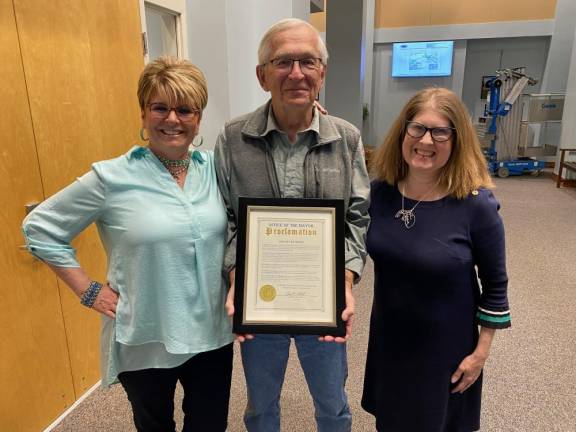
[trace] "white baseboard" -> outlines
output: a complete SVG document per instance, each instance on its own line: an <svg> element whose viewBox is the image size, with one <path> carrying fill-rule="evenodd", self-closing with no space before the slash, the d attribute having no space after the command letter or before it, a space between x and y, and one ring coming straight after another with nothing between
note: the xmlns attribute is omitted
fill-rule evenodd
<svg viewBox="0 0 576 432"><path fill-rule="evenodd" d="M102 384L100 380L89 389L72 405L63 413L51 424L46 428L45 428L43 432L49 432L53 429L66 417L81 403L95 390Z"/></svg>

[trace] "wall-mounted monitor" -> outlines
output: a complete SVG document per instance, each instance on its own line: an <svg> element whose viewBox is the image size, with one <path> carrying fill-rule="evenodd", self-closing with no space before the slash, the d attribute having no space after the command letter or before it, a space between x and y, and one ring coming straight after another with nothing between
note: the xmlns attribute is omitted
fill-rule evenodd
<svg viewBox="0 0 576 432"><path fill-rule="evenodd" d="M429 41L427 42L414 42L394 43L392 57L392 77L443 77L452 75L452 65L454 41Z"/></svg>

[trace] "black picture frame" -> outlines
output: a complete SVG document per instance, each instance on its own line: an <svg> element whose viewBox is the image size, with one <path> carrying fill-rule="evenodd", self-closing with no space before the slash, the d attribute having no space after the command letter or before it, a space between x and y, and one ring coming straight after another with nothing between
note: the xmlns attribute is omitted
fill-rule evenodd
<svg viewBox="0 0 576 432"><path fill-rule="evenodd" d="M338 336L345 336L346 328L341 316L345 306L345 261L344 257L345 237L344 201L336 199L253 198L239 197L239 204L237 230L237 248L236 259L233 331L237 334L310 334ZM332 245L327 251L322 250L323 254L330 255L324 258L331 260L330 280L322 285L321 289L323 293L329 292L333 296L326 301L331 311L330 316L331 322L319 322L313 319L282 319L260 320L256 322L250 318L251 306L247 306L248 299L257 298L258 286L254 284L253 277L248 277L251 271L246 265L253 265L253 255L260 242L252 245L254 235L258 238L258 234L248 235L251 229L250 214L256 218L270 212L279 212L290 215L286 221L298 220L311 214L325 214L325 219L330 220L328 232L323 232L323 239ZM292 253L291 246L287 246L287 252Z"/></svg>

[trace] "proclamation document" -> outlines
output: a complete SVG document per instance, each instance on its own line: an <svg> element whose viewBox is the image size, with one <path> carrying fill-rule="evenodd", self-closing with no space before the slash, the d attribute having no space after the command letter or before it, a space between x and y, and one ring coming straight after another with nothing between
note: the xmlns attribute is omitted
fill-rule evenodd
<svg viewBox="0 0 576 432"><path fill-rule="evenodd" d="M334 218L332 212L305 208L288 211L276 209L254 207L249 210L248 217L244 307L245 323L273 323L330 324L334 322L336 296L335 292L334 231Z"/></svg>

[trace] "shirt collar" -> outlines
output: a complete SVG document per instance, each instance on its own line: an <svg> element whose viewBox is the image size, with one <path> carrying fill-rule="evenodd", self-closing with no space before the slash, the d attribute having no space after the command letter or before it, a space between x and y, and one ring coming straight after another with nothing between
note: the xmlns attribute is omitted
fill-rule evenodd
<svg viewBox="0 0 576 432"><path fill-rule="evenodd" d="M266 127L262 135L263 136L267 135L270 131L277 131L283 133L283 132L278 125L273 112L272 105L270 105L270 109L268 111L268 115L267 120ZM316 132L317 135L319 132L319 116L318 111L315 106L313 109L313 115L312 120L309 126L305 129L299 132L300 133L310 131Z"/></svg>

